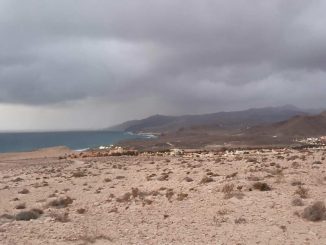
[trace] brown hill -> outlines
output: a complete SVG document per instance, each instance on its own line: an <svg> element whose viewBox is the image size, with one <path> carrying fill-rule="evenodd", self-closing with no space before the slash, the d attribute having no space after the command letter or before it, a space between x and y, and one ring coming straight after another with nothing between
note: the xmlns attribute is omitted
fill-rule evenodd
<svg viewBox="0 0 326 245"><path fill-rule="evenodd" d="M251 128L252 129L247 130L246 134L257 135L273 136L282 137L293 137L291 138L300 137L316 137L326 135L326 112L316 115L307 115L303 116L303 115L296 116L288 120L268 125L259 126Z"/></svg>
<svg viewBox="0 0 326 245"><path fill-rule="evenodd" d="M301 144L294 140L297 139L322 136L326 135L326 112L312 116L295 116L288 120L276 123L265 125L255 126L248 129L241 129L219 128L208 126L195 126L174 132L165 133L156 139L148 140L134 140L122 143L123 146L131 147L141 150L157 150L173 148L195 148L218 147L250 147L273 146L298 146Z"/></svg>
<svg viewBox="0 0 326 245"><path fill-rule="evenodd" d="M239 129L244 129L246 128L264 124L269 124L286 120L297 115L307 115L307 111L288 105L284 106L278 107L254 108L242 111L222 112L214 113L210 114L192 115L174 116L156 115L140 120L136 120L130 121L108 128L108 130L117 131L126 131L138 133L139 132L162 132L169 133L177 131L181 129L185 129L201 127L206 127L217 130L224 129L228 130Z"/></svg>

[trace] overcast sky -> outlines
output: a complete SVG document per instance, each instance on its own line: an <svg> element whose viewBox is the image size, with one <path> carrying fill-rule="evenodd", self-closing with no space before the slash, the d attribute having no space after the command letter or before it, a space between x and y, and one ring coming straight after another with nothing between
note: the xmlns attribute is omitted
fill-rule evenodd
<svg viewBox="0 0 326 245"><path fill-rule="evenodd" d="M0 130L18 130L89 128L100 128L126 120L145 117L154 114L170 114L201 113L290 104L302 107L326 107L326 34L325 23L326 1L320 0L199 0L62 0L0 0Z"/></svg>

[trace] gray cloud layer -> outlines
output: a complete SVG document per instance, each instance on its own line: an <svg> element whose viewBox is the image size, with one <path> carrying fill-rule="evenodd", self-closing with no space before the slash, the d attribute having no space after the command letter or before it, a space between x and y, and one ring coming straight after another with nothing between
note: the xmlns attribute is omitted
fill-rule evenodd
<svg viewBox="0 0 326 245"><path fill-rule="evenodd" d="M123 0L115 1L63 0L49 1L31 0L27 1L7 0L0 0L0 103L21 104L34 106L59 104L96 98L111 105L120 105L122 113L129 113L128 106L121 105L141 101L148 97L155 105L151 110L159 112L184 113L233 109L249 106L260 106L290 103L310 107L323 107L326 101L326 43L325 18L326 2L321 0L273 0L269 1L253 0L186 0ZM139 108L145 104L139 102ZM147 113L139 109L140 114Z"/></svg>

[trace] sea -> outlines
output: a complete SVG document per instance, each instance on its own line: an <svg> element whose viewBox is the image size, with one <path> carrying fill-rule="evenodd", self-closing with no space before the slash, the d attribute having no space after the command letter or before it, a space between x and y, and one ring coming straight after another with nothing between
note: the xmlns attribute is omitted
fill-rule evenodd
<svg viewBox="0 0 326 245"><path fill-rule="evenodd" d="M63 146L69 147L70 149L80 151L86 150L92 148L97 148L101 146L106 146L113 145L121 141L130 139L145 138L150 138L155 137L149 134L136 134L125 132L97 131L71 131L67 132L30 132L8 133L0 133L0 153L11 152L21 152L37 150L37 149L50 147Z"/></svg>

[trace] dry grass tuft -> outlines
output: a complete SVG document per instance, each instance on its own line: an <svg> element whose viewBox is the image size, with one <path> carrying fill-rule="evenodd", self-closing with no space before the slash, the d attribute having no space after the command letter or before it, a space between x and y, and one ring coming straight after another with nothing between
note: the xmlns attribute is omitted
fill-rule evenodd
<svg viewBox="0 0 326 245"><path fill-rule="evenodd" d="M298 188L295 192L295 194L299 195L300 197L304 199L308 198L309 194L308 195L309 190L308 189L303 187L301 186L302 185L298 186Z"/></svg>
<svg viewBox="0 0 326 245"><path fill-rule="evenodd" d="M233 195L234 188L234 184L232 183L228 184L225 184L222 189L221 191L224 193L224 198L227 199L231 198Z"/></svg>

